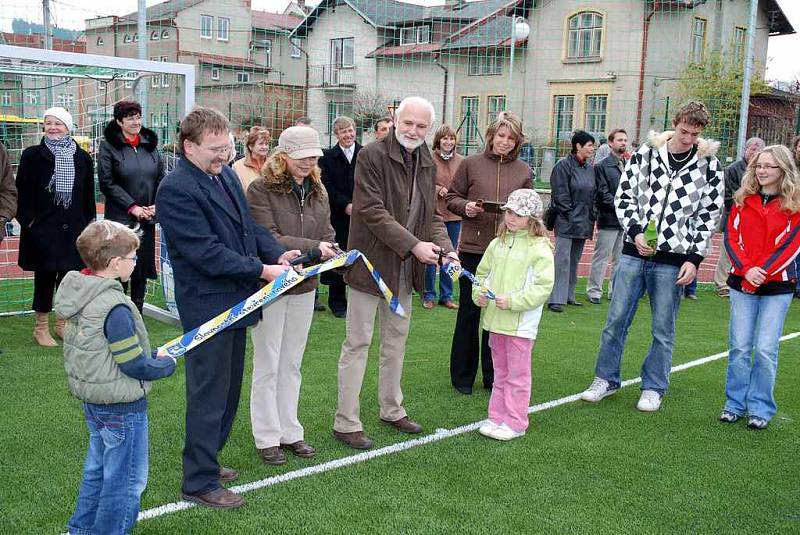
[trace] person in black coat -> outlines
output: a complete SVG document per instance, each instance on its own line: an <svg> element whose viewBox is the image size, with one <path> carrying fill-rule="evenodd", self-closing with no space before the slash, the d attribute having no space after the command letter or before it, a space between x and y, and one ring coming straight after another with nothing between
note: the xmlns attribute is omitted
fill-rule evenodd
<svg viewBox="0 0 800 535"><path fill-rule="evenodd" d="M624 240L623 231L616 214L614 199L626 162L624 157L628 141L626 132L622 129L615 129L608 136L608 145L610 149L609 155L601 160L596 160L595 169L597 191L596 196L596 207L598 234L595 241L590 273L587 285L587 294L590 304L600 304L603 291L603 283L607 264L610 256L612 274L621 253ZM608 286L608 298L611 299L613 288L613 276Z"/></svg>
<svg viewBox="0 0 800 535"><path fill-rule="evenodd" d="M575 297L575 289L577 281L577 269L586 239L592 239L595 216L593 207L596 189L594 168L591 163L594 150L595 137L584 131L578 130L572 136L572 153L555 164L551 176L551 186L552 204L557 212L554 229L556 240L554 256L556 268L554 285L547 308L555 312L562 312L565 304L580 306Z"/></svg>
<svg viewBox="0 0 800 535"><path fill-rule="evenodd" d="M73 127L72 116L64 108L54 107L44 111L44 135L39 145L26 148L22 153L16 177L18 196L17 219L21 227L18 264L24 270L34 272L34 292L32 308L36 312L34 339L40 346L53 347L57 345L49 330L49 313L52 309L54 290L69 270L81 270L84 266L75 244L77 237L96 216L93 163L89 154L78 146L70 135ZM56 335L63 339L64 320L56 320Z"/></svg>
<svg viewBox="0 0 800 535"><path fill-rule="evenodd" d="M319 161L323 182L328 194L331 212L331 223L335 231L335 239L341 248L346 248L348 240L356 161L361 145L355 141L356 132L354 120L345 116L336 117L333 125L334 133L338 142L335 146L323 152L323 156ZM329 286L328 305L335 317L345 318L347 308L346 287L341 274L331 271L322 275L321 281Z"/></svg>
<svg viewBox="0 0 800 535"><path fill-rule="evenodd" d="M166 240L174 274L176 300L182 326L187 331L199 326L242 301L259 289L259 280L272 280L289 267L288 261L300 255L299 251L285 251L268 230L253 221L240 182L234 171L225 164L229 153L229 122L216 110L197 107L181 121L179 144L183 155L175 167L162 181L156 194L156 208ZM235 471L220 467L216 458L227 441L238 407L242 381L247 327L259 321L262 312L260 306L246 317L212 337L186 354L186 436L183 454L183 498L210 507L227 508L243 506L243 499L220 485L222 481L230 481L238 475Z"/></svg>
<svg viewBox="0 0 800 535"><path fill-rule="evenodd" d="M141 232L136 266L130 278L130 297L141 313L143 306L147 279L155 279L157 275L155 261L155 226L156 222L155 199L157 188L164 175L164 162L158 150L158 138L155 132L142 126L141 107L136 101L124 100L116 103L113 111L114 119L108 123L99 146L98 167L98 179L100 191L105 195L105 218L125 224L132 228L139 228ZM128 283L123 282L123 288L127 291Z"/></svg>

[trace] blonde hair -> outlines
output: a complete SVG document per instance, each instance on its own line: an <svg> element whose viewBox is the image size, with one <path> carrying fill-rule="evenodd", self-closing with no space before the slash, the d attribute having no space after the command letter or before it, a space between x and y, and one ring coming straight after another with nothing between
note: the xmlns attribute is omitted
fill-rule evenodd
<svg viewBox="0 0 800 535"><path fill-rule="evenodd" d="M781 199L781 208L792 213L800 211L800 174L795 163L794 157L789 149L782 145L772 145L766 147L755 155L750 161L740 187L734 194L734 200L738 206L742 206L746 197L760 192L760 186L756 177L756 166L761 155L766 153L771 155L780 169L781 175L780 180L779 195Z"/></svg>
<svg viewBox="0 0 800 535"><path fill-rule="evenodd" d="M485 137L487 150L493 150L493 138L501 127L506 127L515 139L515 146L510 152L508 156L512 160L517 158L524 142L524 137L521 118L509 111L504 111L499 113L497 117L487 128Z"/></svg>
<svg viewBox="0 0 800 535"><path fill-rule="evenodd" d="M76 244L77 249L86 266L95 272L105 269L113 258L123 256L139 248L140 240L137 232L120 223L104 219L90 224L83 230L77 239Z"/></svg>
<svg viewBox="0 0 800 535"><path fill-rule="evenodd" d="M527 231L530 236L539 237L547 237L547 230L540 216L528 216L528 220ZM496 236L500 239L503 240L508 231L504 218L503 222Z"/></svg>
<svg viewBox="0 0 800 535"><path fill-rule="evenodd" d="M270 156L262 169L262 176L267 172L277 179L293 180L288 170L287 160L290 158L286 152L277 148ZM321 171L318 164L315 165L308 178L315 180L321 180Z"/></svg>

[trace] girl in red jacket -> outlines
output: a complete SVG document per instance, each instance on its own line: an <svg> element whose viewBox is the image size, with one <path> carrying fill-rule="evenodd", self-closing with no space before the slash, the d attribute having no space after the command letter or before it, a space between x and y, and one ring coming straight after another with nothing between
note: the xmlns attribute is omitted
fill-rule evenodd
<svg viewBox="0 0 800 535"><path fill-rule="evenodd" d="M750 161L740 189L734 195L734 204L728 221L725 244L733 267L729 278L731 314L729 334L729 355L726 389L726 402L719 419L723 422L733 423L746 414L750 428L764 429L777 410L773 394L777 369L779 341L785 317L792 299L797 277L794 261L800 247L800 179L790 151L786 147L774 145L766 148Z"/></svg>

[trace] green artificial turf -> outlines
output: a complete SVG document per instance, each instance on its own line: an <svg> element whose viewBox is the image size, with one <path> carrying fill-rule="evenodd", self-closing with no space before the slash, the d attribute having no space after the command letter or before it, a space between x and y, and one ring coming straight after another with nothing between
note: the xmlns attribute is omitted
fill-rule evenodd
<svg viewBox="0 0 800 535"><path fill-rule="evenodd" d="M800 533L800 441L797 424L800 414L800 339L782 343L776 393L779 411L766 432L749 431L743 422L727 426L716 421L724 399L725 359L675 373L661 411L647 415L634 410L639 386L628 387L597 405L575 402L532 415L528 435L508 443L498 443L471 432L357 464L246 493L247 506L232 512L195 508L140 522L135 533L263 533L275 531L321 533L433 533L456 532L544 533L563 532L686 533ZM31 344L32 317L0 317L0 361L4 382L0 401L1 466L6 478L0 494L0 533L55 533L63 530L74 506L87 439L80 403L67 392L60 349L45 349ZM337 361L345 324L327 312L316 312L304 363L300 415L308 440L319 452L311 461L291 457L283 467L264 466L256 457L249 426L249 363L237 422L220 460L241 472L238 485L356 454L332 439L331 430L336 401ZM439 307L427 312L416 298L404 372L404 391L409 415L425 427L424 435L485 419L488 395L477 379L473 396L458 395L449 384L449 349L456 312ZM607 302L599 306L569 307L565 314L544 313L533 357L533 401L538 403L578 393L591 381L599 337L607 310ZM183 440L184 382L182 366L173 377L155 383L150 399L150 480L142 502L143 510L178 500ZM682 303L674 365L727 350L728 302L701 285L698 301ZM362 419L377 448L412 439L378 423L376 392L378 347L373 347L362 393ZM649 341L649 312L646 298L630 331L622 377L636 377ZM153 345L163 343L179 332L148 319ZM794 304L783 333L800 331L800 314Z"/></svg>

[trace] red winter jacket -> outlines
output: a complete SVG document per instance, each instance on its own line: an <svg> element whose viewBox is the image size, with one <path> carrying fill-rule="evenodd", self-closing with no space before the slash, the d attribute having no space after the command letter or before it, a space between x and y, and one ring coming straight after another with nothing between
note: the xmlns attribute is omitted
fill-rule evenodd
<svg viewBox="0 0 800 535"><path fill-rule="evenodd" d="M758 193L745 197L743 205L734 204L729 217L725 237L725 246L733 268L733 274L742 277L742 292L753 293L758 289L743 278L752 267L760 267L768 273L764 284L775 281L785 281L796 280L797 276L793 260L800 249L800 212L790 213L781 209L781 201L779 197L773 198L764 206L761 197Z"/></svg>

